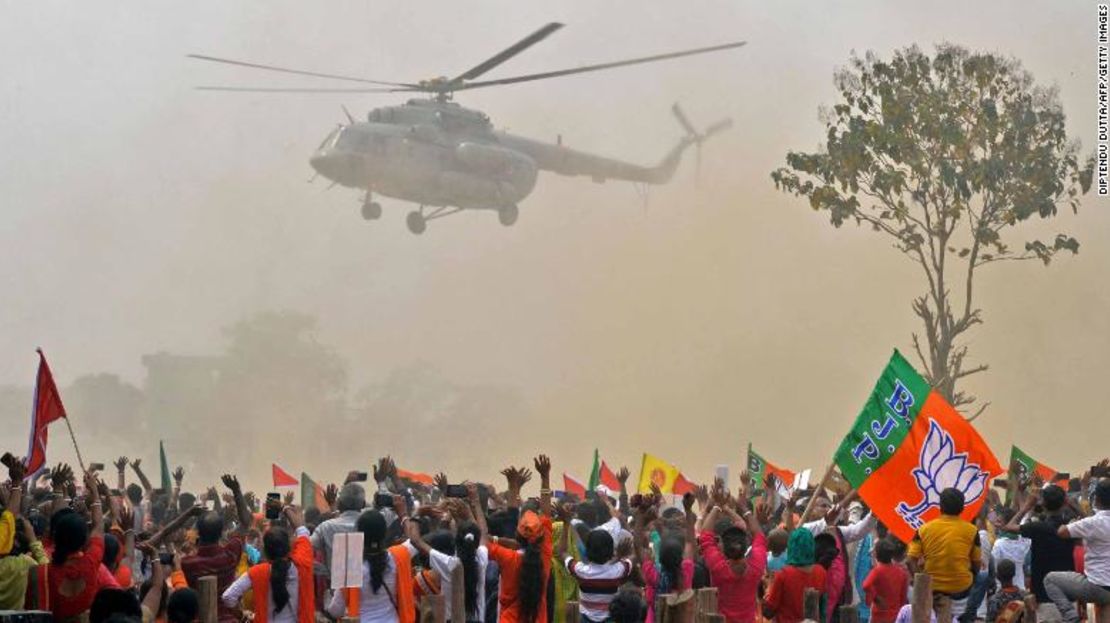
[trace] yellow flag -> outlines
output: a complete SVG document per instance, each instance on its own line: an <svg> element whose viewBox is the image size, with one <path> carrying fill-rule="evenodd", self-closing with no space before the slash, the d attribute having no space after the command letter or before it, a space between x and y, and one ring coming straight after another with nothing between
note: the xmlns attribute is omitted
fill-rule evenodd
<svg viewBox="0 0 1110 623"><path fill-rule="evenodd" d="M651 493L650 484L654 482L664 494L673 493L673 488L680 475L679 469L655 456L644 453L638 487L638 492L642 494Z"/></svg>

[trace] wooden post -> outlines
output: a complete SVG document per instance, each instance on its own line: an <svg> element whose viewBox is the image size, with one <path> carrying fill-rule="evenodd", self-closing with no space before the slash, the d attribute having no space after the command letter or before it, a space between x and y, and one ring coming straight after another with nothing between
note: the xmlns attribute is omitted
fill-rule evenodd
<svg viewBox="0 0 1110 623"><path fill-rule="evenodd" d="M466 601L464 571L462 564L457 564L451 573L452 593L449 597L451 601L452 620L456 622L466 622L469 618L466 612ZM484 581L484 578L479 578L479 581Z"/></svg>
<svg viewBox="0 0 1110 623"><path fill-rule="evenodd" d="M949 622L952 620L952 599L945 595L934 596L934 609L936 613L938 623L942 621Z"/></svg>
<svg viewBox="0 0 1110 623"><path fill-rule="evenodd" d="M666 619L666 623L694 623L696 614L696 603L695 594L692 589L687 589L679 593L668 595L665 601Z"/></svg>
<svg viewBox="0 0 1110 623"><path fill-rule="evenodd" d="M839 619L840 623L859 623L859 614L858 605L845 605L839 607Z"/></svg>
<svg viewBox="0 0 1110 623"><path fill-rule="evenodd" d="M657 594L656 597L654 607L654 619L655 623L670 623L666 620L667 608L667 598L672 595L668 593L669 594Z"/></svg>
<svg viewBox="0 0 1110 623"><path fill-rule="evenodd" d="M565 603L564 610L564 623L579 623L581 617L580 613L579 602L575 600L569 600Z"/></svg>
<svg viewBox="0 0 1110 623"><path fill-rule="evenodd" d="M709 615L718 614L718 589L710 587L699 589L696 594L696 613L695 618L698 623L705 623Z"/></svg>
<svg viewBox="0 0 1110 623"><path fill-rule="evenodd" d="M1026 596L1024 600L1025 610L1024 620L1023 623L1037 623L1037 614L1038 604L1035 595L1030 594Z"/></svg>
<svg viewBox="0 0 1110 623"><path fill-rule="evenodd" d="M421 601L421 612L420 623L445 623L446 617L446 603L444 595L425 595Z"/></svg>
<svg viewBox="0 0 1110 623"><path fill-rule="evenodd" d="M807 620L816 621L820 621L820 594L818 590L812 588L808 588L804 590L803 603L803 618Z"/></svg>
<svg viewBox="0 0 1110 623"><path fill-rule="evenodd" d="M197 587L199 608L199 620L203 623L217 623L217 601L218 597L217 592L217 578L214 576L204 576L199 578Z"/></svg>
<svg viewBox="0 0 1110 623"><path fill-rule="evenodd" d="M922 573L918 573L914 575L913 590L912 615L912 623L931 623L932 617L932 605L933 601L932 597L931 578L928 574Z"/></svg>

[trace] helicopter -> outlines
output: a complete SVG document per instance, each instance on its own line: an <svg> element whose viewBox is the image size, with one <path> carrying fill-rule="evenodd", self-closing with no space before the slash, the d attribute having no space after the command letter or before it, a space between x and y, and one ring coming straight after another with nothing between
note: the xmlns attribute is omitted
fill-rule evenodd
<svg viewBox="0 0 1110 623"><path fill-rule="evenodd" d="M198 91L289 93L420 93L428 97L411 99L404 104L371 109L364 121L357 121L344 106L347 123L340 123L326 136L310 159L311 168L335 185L364 190L361 213L365 220L378 220L383 211L376 194L419 205L406 216L407 228L414 234L423 234L429 221L469 210L494 210L503 226L512 226L519 217L518 204L533 191L540 170L567 176L586 176L599 183L610 179L645 184L665 184L673 177L683 153L696 145L699 163L701 143L732 126L731 119L723 119L699 132L676 103L671 111L685 132L676 145L655 165L643 166L564 147L560 136L554 144L495 130L486 113L464 107L453 101L456 92L567 76L738 48L747 43L740 41L619 61L489 80L475 80L564 26L553 21L460 75L413 82L391 82L352 76L303 70L197 54L186 56L202 61L365 85L356 87L277 87L197 86Z"/></svg>

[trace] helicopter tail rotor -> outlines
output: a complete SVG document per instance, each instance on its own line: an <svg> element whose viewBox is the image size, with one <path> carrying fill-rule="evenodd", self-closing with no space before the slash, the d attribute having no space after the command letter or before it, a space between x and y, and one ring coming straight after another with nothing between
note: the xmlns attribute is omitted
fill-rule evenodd
<svg viewBox="0 0 1110 623"><path fill-rule="evenodd" d="M686 132L687 138L695 147L695 182L700 181L701 153L702 144L711 137L732 127L733 122L730 118L723 119L708 126L703 132L698 132L696 128L690 121L679 104L675 103L672 107L672 112L678 122Z"/></svg>

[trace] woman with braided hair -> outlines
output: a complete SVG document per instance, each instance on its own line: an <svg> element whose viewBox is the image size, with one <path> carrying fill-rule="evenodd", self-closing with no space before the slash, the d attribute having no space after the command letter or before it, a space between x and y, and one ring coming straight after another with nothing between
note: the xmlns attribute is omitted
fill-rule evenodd
<svg viewBox="0 0 1110 623"><path fill-rule="evenodd" d="M290 506L284 508L283 513L295 530L295 539L291 541L288 531L280 526L271 527L263 536L263 550L268 562L251 567L248 572L235 580L221 596L225 607L234 608L248 589L253 590L255 607L254 623L315 623L315 602L313 568L314 557L308 531L304 526L303 518L299 510Z"/></svg>

